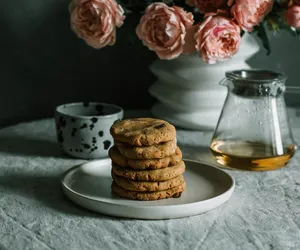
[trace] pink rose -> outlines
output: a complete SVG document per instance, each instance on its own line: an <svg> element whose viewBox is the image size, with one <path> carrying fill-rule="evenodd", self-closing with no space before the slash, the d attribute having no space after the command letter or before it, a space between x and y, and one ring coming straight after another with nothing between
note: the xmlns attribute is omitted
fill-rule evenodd
<svg viewBox="0 0 300 250"><path fill-rule="evenodd" d="M225 17L213 14L208 14L210 15L205 18L204 22L199 25L194 37L196 44L196 48L200 55L204 61L210 64L214 64L218 61L222 61L226 60L230 58L238 51L240 44L241 40L240 33L240 29L238 25L230 19Z"/></svg>
<svg viewBox="0 0 300 250"><path fill-rule="evenodd" d="M173 59L177 57L182 53L185 41L186 30L192 26L194 21L193 18L193 14L185 12L182 8L176 6L170 7L163 3L154 3L148 6L136 29L137 35L150 50L154 50L160 59Z"/></svg>
<svg viewBox="0 0 300 250"><path fill-rule="evenodd" d="M295 28L300 28L300 6L296 5L293 5L287 9L285 16L286 16L286 20L288 24L289 25Z"/></svg>
<svg viewBox="0 0 300 250"><path fill-rule="evenodd" d="M242 29L246 31L252 31L252 28L260 23L264 18L272 9L273 4L273 0L236 0L235 4L232 6L231 10L231 14Z"/></svg>
<svg viewBox="0 0 300 250"><path fill-rule="evenodd" d="M196 6L199 9L200 13L205 13L214 12L226 6L226 4L227 0L187 0L186 3L192 6Z"/></svg>
<svg viewBox="0 0 300 250"><path fill-rule="evenodd" d="M74 32L81 38L89 45L97 49L102 48L108 45L114 45L116 38L116 27L121 27L125 18L124 12L121 6L116 3L115 0L73 0L69 6L71 17L71 26Z"/></svg>

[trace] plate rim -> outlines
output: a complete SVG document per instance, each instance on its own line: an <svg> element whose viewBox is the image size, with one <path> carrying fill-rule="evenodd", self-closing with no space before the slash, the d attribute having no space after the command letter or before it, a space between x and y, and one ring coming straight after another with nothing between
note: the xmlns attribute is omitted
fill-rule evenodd
<svg viewBox="0 0 300 250"><path fill-rule="evenodd" d="M60 182L63 188L64 189L65 189L73 194L90 201L99 203L103 203L107 205L111 205L121 207L133 208L138 209L155 209L172 208L174 207L179 208L189 206L193 206L205 203L211 202L229 194L231 196L235 188L236 184L235 180L232 175L223 170L218 167L208 163L202 162L204 161L185 159L186 158L181 159L185 162L199 163L213 168L221 172L229 177L232 183L231 184L229 189L228 189L224 192L218 195L211 198L200 201L192 202L191 203L177 204L166 205L154 206L138 205L120 204L109 202L97 200L90 198L75 191L68 187L64 182L65 177L73 170L80 167L81 166L92 162L99 161L106 161L111 159L109 158L103 158L105 159L100 159L89 161L76 165L65 171L62 175L60 179Z"/></svg>

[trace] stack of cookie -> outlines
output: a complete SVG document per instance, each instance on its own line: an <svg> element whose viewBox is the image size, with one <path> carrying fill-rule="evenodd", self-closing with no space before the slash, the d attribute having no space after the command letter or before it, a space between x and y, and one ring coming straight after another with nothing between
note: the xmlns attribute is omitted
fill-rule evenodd
<svg viewBox="0 0 300 250"><path fill-rule="evenodd" d="M135 200L155 200L174 197L179 197L184 190L186 185L182 175L185 171L185 165L182 159L182 154L176 142L176 131L174 126L163 120L148 118L138 118L136 119L129 119L117 122L111 127L111 134L115 141L115 145L109 150L109 155L112 160L112 180L113 178L112 188L113 192L122 197Z"/></svg>

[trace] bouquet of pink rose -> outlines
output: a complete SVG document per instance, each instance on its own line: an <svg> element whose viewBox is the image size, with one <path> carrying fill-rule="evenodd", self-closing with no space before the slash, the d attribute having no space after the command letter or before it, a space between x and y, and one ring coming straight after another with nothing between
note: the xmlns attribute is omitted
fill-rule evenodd
<svg viewBox="0 0 300 250"><path fill-rule="evenodd" d="M241 38L244 32L256 33L263 41L264 45L269 52L269 47L265 27L272 31L277 32L281 29L287 29L294 35L299 34L300 22L300 0L185 0L167 0L152 2L148 0L144 7L145 9L136 30L137 35L149 49L154 51L160 59L173 59L182 54L188 54L198 51L201 58L206 62L211 64L231 58L239 49ZM116 38L116 28L121 27L125 19L124 11L121 5L126 9L130 8L126 4L118 3L114 0L73 0L69 6L71 18L71 26L74 32L89 45L98 49L106 46L115 44ZM142 4L142 0L136 1Z"/></svg>

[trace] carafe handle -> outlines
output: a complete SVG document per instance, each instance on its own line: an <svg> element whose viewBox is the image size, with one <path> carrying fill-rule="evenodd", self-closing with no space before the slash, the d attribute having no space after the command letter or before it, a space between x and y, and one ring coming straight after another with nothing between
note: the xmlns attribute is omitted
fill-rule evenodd
<svg viewBox="0 0 300 250"><path fill-rule="evenodd" d="M224 78L218 83L223 86L228 87L229 82L231 82L226 78Z"/></svg>

